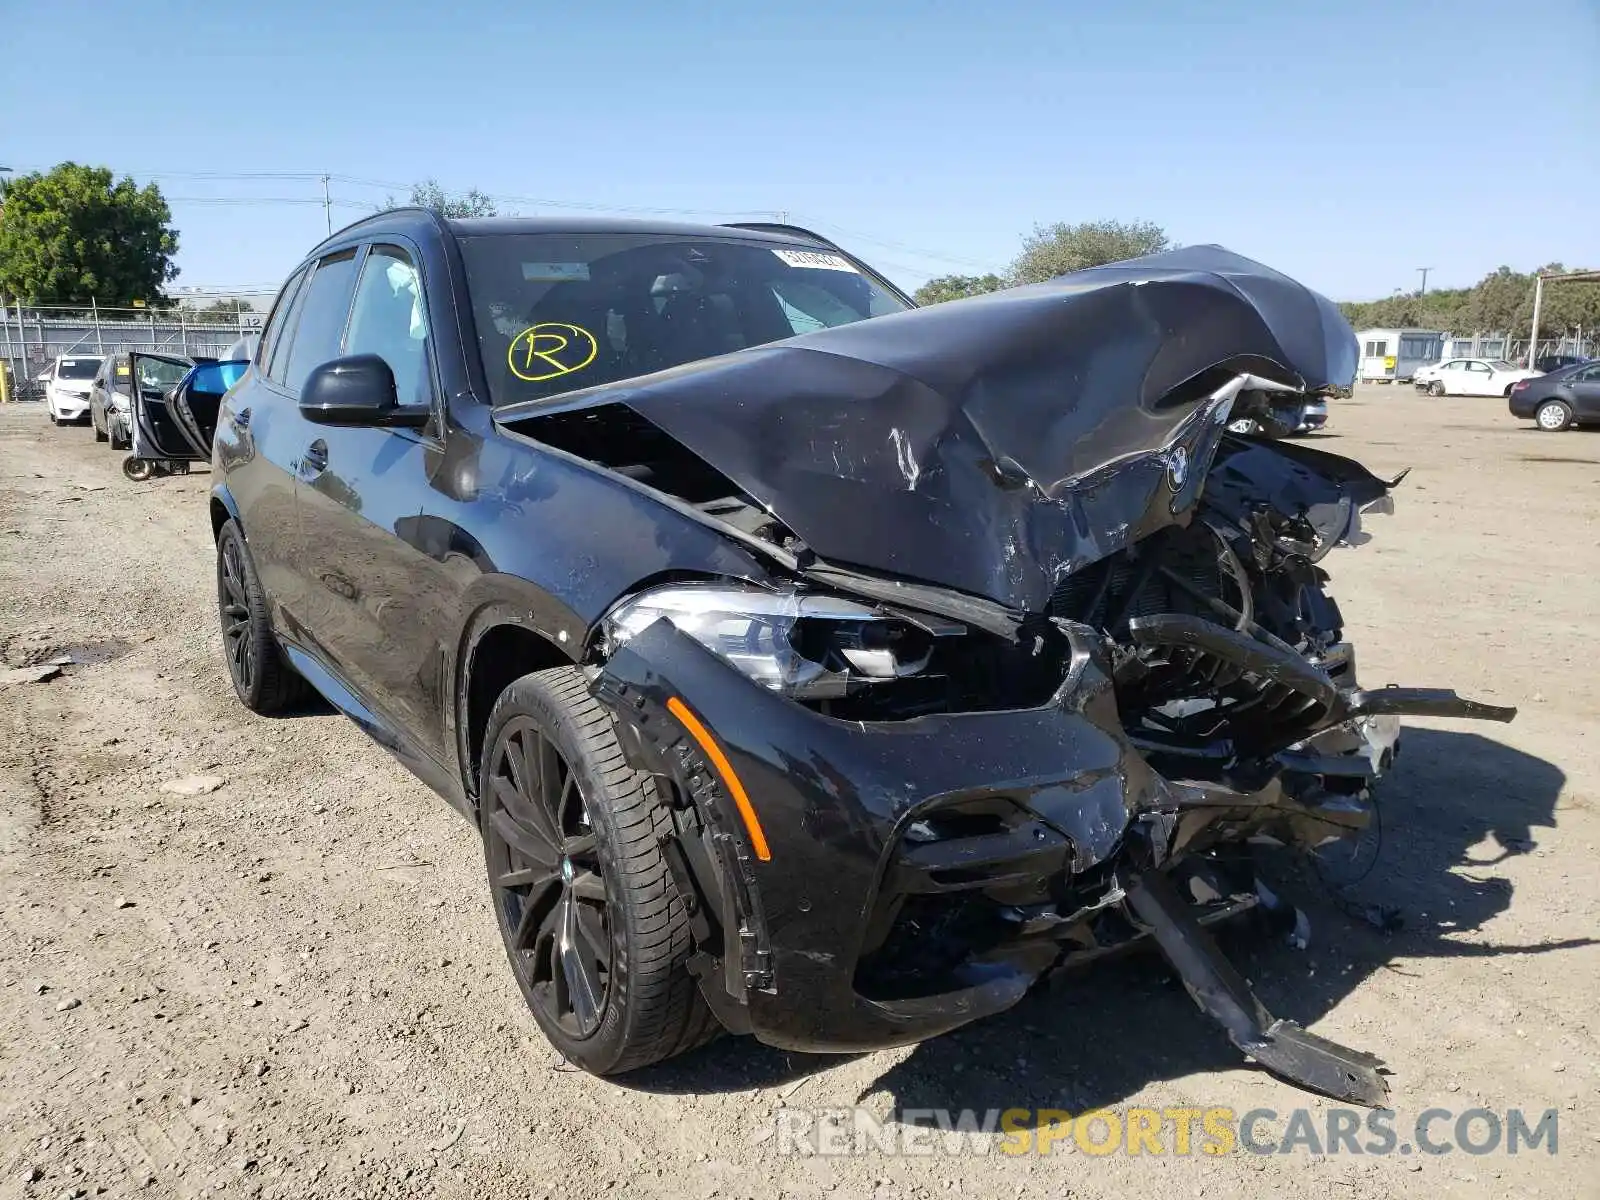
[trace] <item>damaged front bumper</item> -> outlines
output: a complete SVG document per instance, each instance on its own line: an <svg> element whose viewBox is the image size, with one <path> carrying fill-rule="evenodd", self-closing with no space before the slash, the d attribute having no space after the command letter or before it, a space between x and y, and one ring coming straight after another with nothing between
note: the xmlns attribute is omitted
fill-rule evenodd
<svg viewBox="0 0 1600 1200"><path fill-rule="evenodd" d="M1154 805L1162 784L1121 732L1109 677L1087 649L1078 653L1058 694L1035 709L933 716L900 722L846 722L824 717L752 684L696 642L662 621L634 638L605 664L595 687L612 709L634 764L671 782L681 797L679 833L699 906L709 923L708 960L735 946L705 990L721 1018L775 1046L808 1051L853 1051L914 1042L1012 1006L1060 956L1060 943L1003 924L1002 910L1064 900L1087 879L1098 879L1121 846L1134 811ZM668 709L677 698L713 735L754 808L768 857L764 862L711 760ZM995 928L995 944L966 957L949 948L983 945L977 928L965 941L953 929L926 930L919 912L948 923L979 904L966 920ZM946 949L941 958L902 972L893 957L923 932Z"/></svg>
<svg viewBox="0 0 1600 1200"><path fill-rule="evenodd" d="M614 713L630 760L673 789L675 830L663 845L697 939L691 966L723 1024L776 1047L806 1051L857 1051L915 1042L1013 1006L1046 973L1153 937L1204 1010L1221 1022L1235 1045L1272 1071L1326 1094L1373 1105L1386 1093L1374 1061L1267 1015L1202 929L1255 903L1249 872L1234 870L1245 838L1266 831L1308 847L1360 828L1365 812L1352 796L1394 756L1397 712L1510 717L1438 692L1332 690L1325 726L1279 749L1279 767L1250 791L1236 782L1173 782L1155 770L1120 722L1107 647L1087 627L1066 627L1070 666L1056 695L1039 707L863 722L829 718L752 684L702 645L662 620L634 637L600 668L593 687ZM1295 676L1258 643L1241 649L1179 619L1165 635L1204 637L1209 653L1265 655L1255 668L1280 670L1283 687L1320 688L1329 678L1303 664ZM1320 780L1331 765L1356 776L1350 790L1284 786L1298 776Z"/></svg>

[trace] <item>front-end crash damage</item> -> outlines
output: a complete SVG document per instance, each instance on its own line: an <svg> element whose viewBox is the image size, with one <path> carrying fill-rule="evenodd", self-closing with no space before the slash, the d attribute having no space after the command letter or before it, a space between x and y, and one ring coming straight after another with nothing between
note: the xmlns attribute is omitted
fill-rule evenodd
<svg viewBox="0 0 1600 1200"><path fill-rule="evenodd" d="M770 580L673 579L621 600L595 632L595 690L611 706L634 764L657 775L676 801L667 858L694 925L701 987L725 1024L786 1048L852 1050L918 1040L1010 1006L1044 975L1150 938L1240 1049L1277 1074L1329 1095L1375 1105L1387 1092L1375 1061L1267 1014L1204 930L1257 902L1249 843L1267 837L1308 852L1367 826L1373 783L1392 763L1401 714L1510 720L1515 713L1424 688L1362 690L1323 562L1335 547L1363 542L1362 516L1388 510L1394 484L1337 455L1229 433L1228 423L1297 396L1337 394L1354 376L1355 339L1329 302L1270 270L1213 247L1195 247L969 301L868 321L497 414L503 428L605 471L767 555Z"/></svg>

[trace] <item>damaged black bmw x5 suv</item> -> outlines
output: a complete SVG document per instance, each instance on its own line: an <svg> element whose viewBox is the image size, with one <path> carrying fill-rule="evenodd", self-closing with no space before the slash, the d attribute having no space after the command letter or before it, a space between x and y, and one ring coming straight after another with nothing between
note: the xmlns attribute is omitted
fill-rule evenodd
<svg viewBox="0 0 1600 1200"><path fill-rule="evenodd" d="M1390 765L1401 713L1510 719L1444 690L1361 689L1322 562L1394 486L1342 457L1229 433L1228 425L1346 389L1357 365L1353 333L1328 301L1269 269L1214 247L1193 247L924 310L831 242L792 227L458 220L399 210L354 225L319 245L283 288L252 366L223 402L214 445L218 594L229 671L242 702L261 713L288 706L309 682L481 829L494 908L517 980L538 1022L562 1053L596 1073L624 1072L685 1050L723 1027L783 1048L848 1051L920 1040L1012 1006L1045 974L1149 937L1241 1049L1275 1072L1326 1093L1374 1104L1385 1092L1375 1061L1268 1015L1204 930L1256 901L1249 845L1266 837L1309 850L1362 829L1373 779Z"/></svg>

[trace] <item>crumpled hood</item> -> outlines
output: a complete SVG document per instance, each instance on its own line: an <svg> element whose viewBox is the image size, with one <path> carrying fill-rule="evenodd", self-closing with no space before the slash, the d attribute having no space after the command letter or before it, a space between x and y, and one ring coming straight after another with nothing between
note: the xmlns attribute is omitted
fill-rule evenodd
<svg viewBox="0 0 1600 1200"><path fill-rule="evenodd" d="M1354 379L1358 351L1352 330L1329 300L1266 267L1215 246L1194 246L1067 275L1051 281L829 329L609 386L501 410L495 415L537 439L539 414L624 404L708 462L766 508L827 562L949 587L1024 611L1042 611L1063 577L1174 520L1195 501L1228 410L1207 398L1232 376L1244 371L1309 393L1347 388Z"/></svg>

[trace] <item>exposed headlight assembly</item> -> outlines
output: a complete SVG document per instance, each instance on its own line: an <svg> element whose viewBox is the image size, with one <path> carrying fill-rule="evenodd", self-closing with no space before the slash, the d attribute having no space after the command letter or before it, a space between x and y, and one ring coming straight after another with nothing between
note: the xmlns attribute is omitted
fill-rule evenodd
<svg viewBox="0 0 1600 1200"><path fill-rule="evenodd" d="M689 583L664 586L624 600L604 619L603 632L608 654L663 617L760 685L795 698L822 699L844 696L864 687L916 674L927 667L936 637L966 633L962 625L890 612L838 596L797 590L774 591L735 585Z"/></svg>

